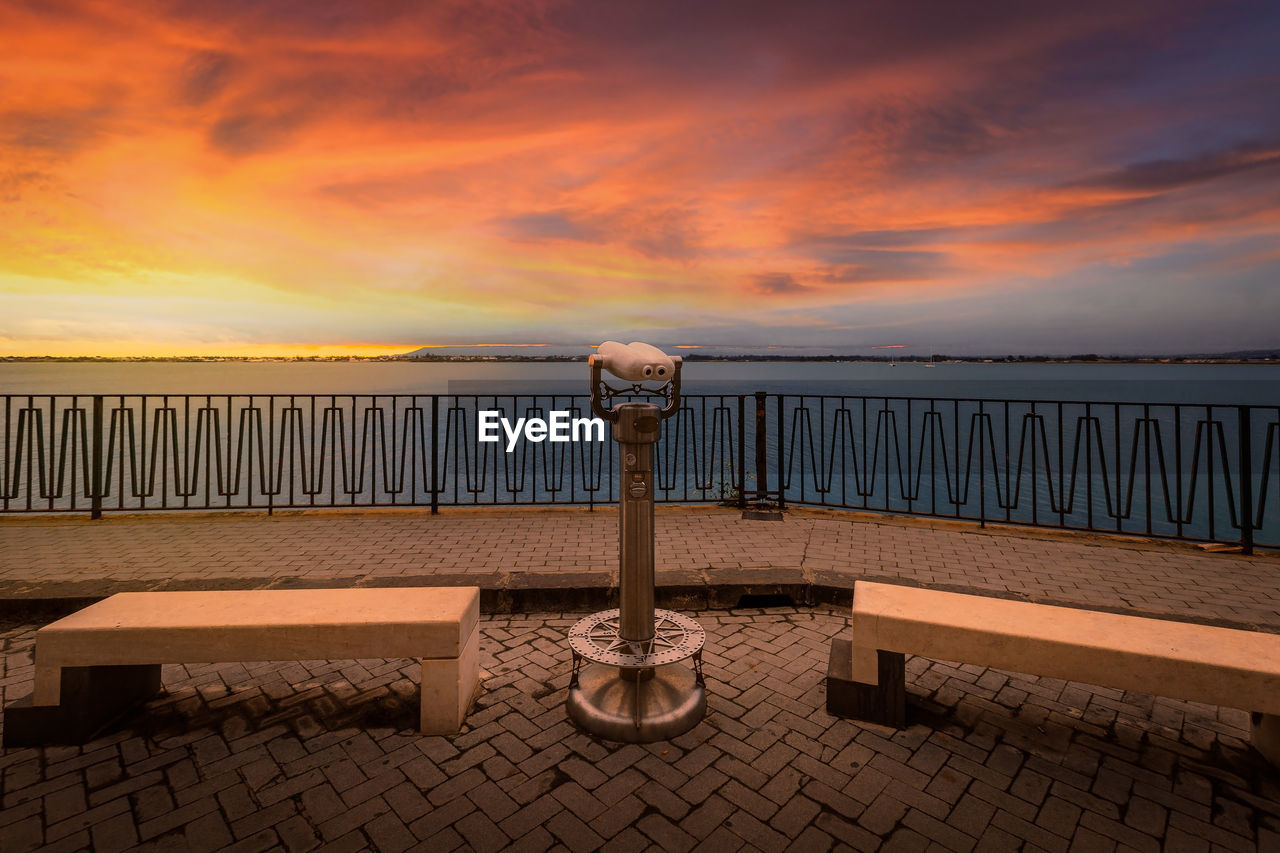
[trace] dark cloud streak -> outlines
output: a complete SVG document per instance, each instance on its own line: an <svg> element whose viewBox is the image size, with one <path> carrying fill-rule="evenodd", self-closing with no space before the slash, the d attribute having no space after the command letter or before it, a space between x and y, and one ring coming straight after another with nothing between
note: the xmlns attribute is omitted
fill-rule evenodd
<svg viewBox="0 0 1280 853"><path fill-rule="evenodd" d="M1074 184L1088 188L1158 192L1172 190L1246 172L1267 171L1269 180L1280 180L1280 171L1274 168L1280 164L1280 139L1267 142L1248 143L1186 159L1160 159L1136 163Z"/></svg>
<svg viewBox="0 0 1280 853"><path fill-rule="evenodd" d="M867 231L830 235L809 235L798 237L788 244L787 251L823 266L822 280L834 284L867 283L881 281L927 280L939 278L955 269L950 254L944 251L903 248L943 242L962 233L960 229L906 229L898 231Z"/></svg>
<svg viewBox="0 0 1280 853"><path fill-rule="evenodd" d="M208 141L214 149L228 156L242 157L277 149L285 145L293 133L305 120L300 113L283 114L258 111L232 114L219 119L209 128Z"/></svg>
<svg viewBox="0 0 1280 853"><path fill-rule="evenodd" d="M0 174L0 202L7 203L15 203L22 200L23 191L32 187L39 187L48 183L52 177L49 173L33 170L15 170Z"/></svg>
<svg viewBox="0 0 1280 853"><path fill-rule="evenodd" d="M810 289L796 280L790 273L768 273L754 276L749 281L754 290L769 295L786 295L806 292Z"/></svg>
<svg viewBox="0 0 1280 853"><path fill-rule="evenodd" d="M491 224L495 226L502 235L514 240L525 241L553 241L560 240L584 242L593 242L600 239L600 232L594 228L575 221L566 214L557 212L542 212L525 214L494 220Z"/></svg>
<svg viewBox="0 0 1280 853"><path fill-rule="evenodd" d="M14 111L0 115L0 145L32 150L63 157L74 155L92 146L105 135L113 111L104 106L78 109L61 109L37 112L31 111Z"/></svg>
<svg viewBox="0 0 1280 853"><path fill-rule="evenodd" d="M232 75L234 60L228 53L217 51L203 51L192 56L184 68L180 93L182 102L195 106L203 105L223 91Z"/></svg>

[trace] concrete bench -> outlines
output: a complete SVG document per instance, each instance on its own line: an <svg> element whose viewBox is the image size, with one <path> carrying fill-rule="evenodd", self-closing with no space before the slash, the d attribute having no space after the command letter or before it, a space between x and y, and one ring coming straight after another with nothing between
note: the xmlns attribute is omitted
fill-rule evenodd
<svg viewBox="0 0 1280 853"><path fill-rule="evenodd" d="M852 635L833 639L827 681L828 713L899 727L905 727L905 653L1253 711L1253 744L1269 761L1280 766L1280 635L900 586L857 581L854 587Z"/></svg>
<svg viewBox="0 0 1280 853"><path fill-rule="evenodd" d="M117 594L37 630L35 646L35 683L33 695L4 709L4 746L84 742L126 711L149 698L160 688L160 664L280 660L318 660L408 657L421 659L420 731L427 734L457 733L468 711L478 685L479 590L475 587L148 592Z"/></svg>

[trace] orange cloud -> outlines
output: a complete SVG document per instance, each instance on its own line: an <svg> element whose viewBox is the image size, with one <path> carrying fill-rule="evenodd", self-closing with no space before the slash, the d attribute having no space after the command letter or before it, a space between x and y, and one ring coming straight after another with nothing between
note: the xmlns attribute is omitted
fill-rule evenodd
<svg viewBox="0 0 1280 853"><path fill-rule="evenodd" d="M834 329L874 328L849 318L872 314L895 326L922 304L1002 292L1059 294L1097 265L1198 254L1208 271L1244 241L1276 234L1280 136L1266 81L1275 69L1252 9L1185 8L1180 19L1162 2L1087 3L1070 8L940 5L924 18L864 5L688 5L322 3L8 4L0 19L0 139L0 352L90 349L320 347L361 340L374 347L416 347L420 341L591 339L597 327L705 331L804 338L804 322ZM1276 261L1251 249L1255 269ZM992 327L1011 322L990 306Z"/></svg>

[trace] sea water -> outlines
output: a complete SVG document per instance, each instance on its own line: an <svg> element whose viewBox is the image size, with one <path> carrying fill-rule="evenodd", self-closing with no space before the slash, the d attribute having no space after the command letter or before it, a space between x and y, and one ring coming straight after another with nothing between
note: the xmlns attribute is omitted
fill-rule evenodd
<svg viewBox="0 0 1280 853"><path fill-rule="evenodd" d="M758 390L774 393L817 395L828 394L932 398L1009 399L1243 405L1280 405L1280 364L1157 364L939 363L927 368L923 362L877 363L841 362L688 362L682 370L683 391L688 394L748 394ZM260 394L337 395L432 394L584 394L588 390L589 370L584 362L14 362L0 363L0 394L106 394L237 395Z"/></svg>

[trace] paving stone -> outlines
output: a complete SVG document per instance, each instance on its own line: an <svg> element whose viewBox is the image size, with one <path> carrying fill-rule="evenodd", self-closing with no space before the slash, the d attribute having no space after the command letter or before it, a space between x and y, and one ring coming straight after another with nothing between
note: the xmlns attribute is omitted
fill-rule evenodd
<svg viewBox="0 0 1280 853"><path fill-rule="evenodd" d="M922 853L930 848L929 840L915 831L905 827L900 827L887 839L881 849L885 851L893 851L893 853Z"/></svg>
<svg viewBox="0 0 1280 853"><path fill-rule="evenodd" d="M1033 821L1038 813L1038 808L1023 800L1005 792L995 789L979 780L975 780L969 785L968 794L993 806L998 810L1015 816L1024 821L1029 822ZM1064 790L1064 798L1069 796L1068 790Z"/></svg>
<svg viewBox="0 0 1280 853"><path fill-rule="evenodd" d="M223 849L231 845L233 841L232 833L221 813L211 812L187 824L185 830L185 839L191 851L214 851ZM278 824L273 820L273 825Z"/></svg>
<svg viewBox="0 0 1280 853"><path fill-rule="evenodd" d="M927 794L954 806L967 789L972 778L955 770L949 766L943 766L935 772L925 790Z"/></svg>
<svg viewBox="0 0 1280 853"><path fill-rule="evenodd" d="M1117 849L1117 843L1113 840L1084 827L1078 827L1069 849L1070 853L1108 853Z"/></svg>
<svg viewBox="0 0 1280 853"><path fill-rule="evenodd" d="M276 826L277 834L288 853L304 853L320 846L320 841L316 832L302 815L294 815Z"/></svg>
<svg viewBox="0 0 1280 853"><path fill-rule="evenodd" d="M7 851L26 851L35 850L42 845L44 836L41 818L37 815L33 815L22 820L11 823L0 829L0 849Z"/></svg>
<svg viewBox="0 0 1280 853"><path fill-rule="evenodd" d="M902 821L903 825L912 829L948 851L959 851L966 853L974 849L976 842L975 838L916 809L909 809Z"/></svg>
<svg viewBox="0 0 1280 853"><path fill-rule="evenodd" d="M492 821L499 821L507 817L519 809L518 804L508 796L494 782L486 782L468 792L467 796L476 804L481 813Z"/></svg>
<svg viewBox="0 0 1280 853"><path fill-rule="evenodd" d="M420 840L432 839L442 834L453 832L452 825L476 809L474 805L468 798L455 799L444 805L429 812L425 815L409 824L410 831ZM463 843L459 834L457 843Z"/></svg>
<svg viewBox="0 0 1280 853"><path fill-rule="evenodd" d="M83 811L87 808L84 785L77 783L46 794L43 799L42 808L44 819L50 823L56 823L76 813Z"/></svg>
<svg viewBox="0 0 1280 853"><path fill-rule="evenodd" d="M1209 841L1212 845L1231 850L1248 850L1250 842L1235 834L1178 812L1170 813L1169 823L1170 829L1175 828L1186 834ZM1107 824L1105 831L1101 824L1093 827L1104 834L1117 833L1121 830L1112 824Z"/></svg>
<svg viewBox="0 0 1280 853"><path fill-rule="evenodd" d="M1109 800L1105 800L1090 793L1060 782L1055 782L1050 788L1052 795L1075 804L1088 811L1102 816L1111 820L1119 819L1120 812L1118 806Z"/></svg>
<svg viewBox="0 0 1280 853"><path fill-rule="evenodd" d="M500 822L500 826L510 837L519 838L536 826L544 824L549 818L563 810L564 806L559 800L550 794L546 794L536 800L523 807L514 814Z"/></svg>
<svg viewBox="0 0 1280 853"><path fill-rule="evenodd" d="M3 837L5 829L15 824L35 817L38 826L41 822L42 809L43 803L39 800L30 800L23 804L12 808L0 810L0 837ZM63 816L69 818L74 817L77 811Z"/></svg>
<svg viewBox="0 0 1280 853"><path fill-rule="evenodd" d="M479 769L473 768L463 772L456 776L449 777L444 781L430 789L428 798L434 806L442 805L456 798L464 795L469 791L487 781L487 777Z"/></svg>
<svg viewBox="0 0 1280 853"><path fill-rule="evenodd" d="M718 853L718 851L726 851L730 853L749 847L746 841L722 825L712 834L698 844L694 849L699 853Z"/></svg>
<svg viewBox="0 0 1280 853"><path fill-rule="evenodd" d="M673 766L649 754L635 763L636 769L648 776L660 785L672 790L677 789L688 781L688 776Z"/></svg>
<svg viewBox="0 0 1280 853"><path fill-rule="evenodd" d="M130 849L138 843L138 832L132 815L128 813L121 813L96 823L91 828L91 834L94 850L103 853L111 853Z"/></svg>
<svg viewBox="0 0 1280 853"><path fill-rule="evenodd" d="M218 805L216 799L212 797L206 797L175 809L146 822L139 822L137 828L138 835L143 840L153 838L183 826L217 809Z"/></svg>
<svg viewBox="0 0 1280 853"><path fill-rule="evenodd" d="M804 831L821 811L821 806L815 802L801 795L796 795L791 798L773 817L770 821L770 826L789 839L800 840Z"/></svg>
<svg viewBox="0 0 1280 853"><path fill-rule="evenodd" d="M316 826L342 814L347 809L338 796L328 784L324 784L317 787L306 789L301 795L301 801L309 820Z"/></svg>
<svg viewBox="0 0 1280 853"><path fill-rule="evenodd" d="M692 836L682 830L677 823L672 822L662 815L651 813L639 819L636 824L637 828L656 843L661 849L678 853L683 853L693 848L696 842Z"/></svg>
<svg viewBox="0 0 1280 853"><path fill-rule="evenodd" d="M566 810L562 810L554 815L544 826L550 832L566 846L575 853L582 851L596 850L603 846L603 839L579 819Z"/></svg>
<svg viewBox="0 0 1280 853"><path fill-rule="evenodd" d="M726 828L743 839L750 845L764 851L777 851L784 850L788 844L788 839L780 833L772 829L751 814L739 809L732 814L725 822Z"/></svg>
<svg viewBox="0 0 1280 853"><path fill-rule="evenodd" d="M818 828L830 835L840 842L860 851L874 851L880 849L883 840L878 836L832 812L823 810L816 819L815 824Z"/></svg>
<svg viewBox="0 0 1280 853"><path fill-rule="evenodd" d="M507 835L486 815L478 811L471 813L454 825L455 829L477 853L492 853L506 847L510 841Z"/></svg>
<svg viewBox="0 0 1280 853"><path fill-rule="evenodd" d="M867 766L859 769L850 781L843 787L843 793L865 805L871 803L890 782L892 778L874 767Z"/></svg>
<svg viewBox="0 0 1280 853"><path fill-rule="evenodd" d="M689 804L696 805L700 803L723 786L729 777L714 767L706 767L699 772L685 784L675 791L676 795ZM602 791L609 783L601 787Z"/></svg>
<svg viewBox="0 0 1280 853"><path fill-rule="evenodd" d="M571 779L585 789L591 790L596 788L608 781L609 776L597 769L592 765L579 758L573 758L562 762L559 766L560 771L564 773Z"/></svg>
<svg viewBox="0 0 1280 853"><path fill-rule="evenodd" d="M1069 841L1075 834L1082 811L1080 807L1058 797L1050 796L1044 803L1035 821L1037 825Z"/></svg>
<svg viewBox="0 0 1280 853"><path fill-rule="evenodd" d="M223 849L235 853L259 853L270 850L279 844L278 836L273 829L263 829L244 839Z"/></svg>
<svg viewBox="0 0 1280 853"><path fill-rule="evenodd" d="M690 802L676 791L672 791L652 780L637 789L635 793L638 798L670 820L678 822L690 811ZM722 796L732 800L728 793L722 789Z"/></svg>
<svg viewBox="0 0 1280 853"><path fill-rule="evenodd" d="M742 809L765 820L770 819L778 810L777 804L770 800L742 785L735 778L723 785L717 794Z"/></svg>
<svg viewBox="0 0 1280 853"><path fill-rule="evenodd" d="M1151 801L1135 795L1129 801L1126 808L1124 818L1125 823L1139 831L1157 838L1163 836L1168 817L1168 809Z"/></svg>
<svg viewBox="0 0 1280 853"><path fill-rule="evenodd" d="M245 816L233 822L230 829L237 838L243 838L257 833L262 829L270 828L297 813L297 804L291 800L285 800Z"/></svg>
<svg viewBox="0 0 1280 853"><path fill-rule="evenodd" d="M345 791L340 794L343 801L348 807L354 807L382 794L386 791L404 781L406 777L398 771L380 774Z"/></svg>
<svg viewBox="0 0 1280 853"><path fill-rule="evenodd" d="M1032 804L1037 805L1041 804L1052 783L1050 778L1031 770L1023 768L1009 786L1008 792Z"/></svg>
<svg viewBox="0 0 1280 853"><path fill-rule="evenodd" d="M681 829L700 841L710 836L717 828L722 826L726 818L735 811L735 806L718 795L712 795L683 819L680 824Z"/></svg>
<svg viewBox="0 0 1280 853"><path fill-rule="evenodd" d="M887 837L906 813L908 807L889 793L885 792L878 796L862 813L857 819L859 824L878 836Z"/></svg>
<svg viewBox="0 0 1280 853"><path fill-rule="evenodd" d="M628 829L614 837L600 849L606 853L637 853L645 850L656 849L652 840L635 828Z"/></svg>
<svg viewBox="0 0 1280 853"><path fill-rule="evenodd" d="M643 785L648 781L647 777L631 767L627 767L594 790L593 795L606 806L611 806ZM683 792L685 787L694 784L693 779L679 790Z"/></svg>
<svg viewBox="0 0 1280 853"><path fill-rule="evenodd" d="M1069 846L1068 841L1021 818L1007 812L998 811L991 822L993 826L1026 843L1031 844L1048 851L1066 851Z"/></svg>
<svg viewBox="0 0 1280 853"><path fill-rule="evenodd" d="M605 805L575 782L570 781L562 784L553 789L552 795L574 815L584 820L589 820L607 809Z"/></svg>
<svg viewBox="0 0 1280 853"><path fill-rule="evenodd" d="M366 823L387 812L391 809L382 798L374 798L344 812L322 823L317 827L322 838L328 841L332 841L343 836L351 830L361 827Z"/></svg>
<svg viewBox="0 0 1280 853"><path fill-rule="evenodd" d="M536 827L534 830L514 840L508 849L512 853L541 853L552 848L556 843L555 838L542 827Z"/></svg>

